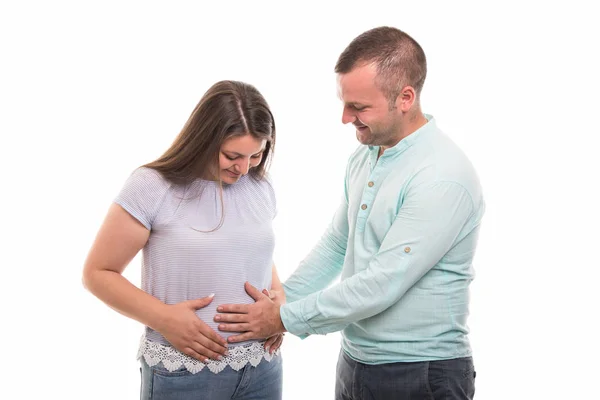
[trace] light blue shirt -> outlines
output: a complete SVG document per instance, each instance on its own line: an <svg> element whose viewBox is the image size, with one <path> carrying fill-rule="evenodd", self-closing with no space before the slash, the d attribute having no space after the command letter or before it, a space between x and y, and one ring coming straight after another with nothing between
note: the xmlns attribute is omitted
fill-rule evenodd
<svg viewBox="0 0 600 400"><path fill-rule="evenodd" d="M379 147L362 146L350 157L347 167L343 200L325 234L284 285L288 303L281 307L281 320L288 331L300 337L342 330L342 348L353 359L369 364L449 359L472 355L468 338L469 285L474 276L473 263L479 228L485 207L479 180L471 163L454 142L437 128L433 117L426 115L429 122L378 157ZM341 273L341 282L330 285Z"/></svg>

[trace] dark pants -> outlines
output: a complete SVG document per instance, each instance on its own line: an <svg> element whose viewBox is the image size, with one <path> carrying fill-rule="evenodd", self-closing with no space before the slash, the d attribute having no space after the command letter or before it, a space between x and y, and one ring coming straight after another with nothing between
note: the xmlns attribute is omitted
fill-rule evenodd
<svg viewBox="0 0 600 400"><path fill-rule="evenodd" d="M475 374L472 357L468 357L449 360L371 365L360 363L353 360L342 350L340 354L337 367L335 395L335 400L472 400L475 392Z"/></svg>

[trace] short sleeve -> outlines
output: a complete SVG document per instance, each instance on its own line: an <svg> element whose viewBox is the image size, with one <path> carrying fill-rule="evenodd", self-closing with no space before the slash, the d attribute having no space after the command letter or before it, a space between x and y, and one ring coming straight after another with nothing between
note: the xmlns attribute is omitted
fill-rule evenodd
<svg viewBox="0 0 600 400"><path fill-rule="evenodd" d="M167 193L171 185L159 172L149 168L144 167L140 167L133 172L126 181L122 189L113 202L119 205L146 227L149 230L151 230L154 220Z"/></svg>

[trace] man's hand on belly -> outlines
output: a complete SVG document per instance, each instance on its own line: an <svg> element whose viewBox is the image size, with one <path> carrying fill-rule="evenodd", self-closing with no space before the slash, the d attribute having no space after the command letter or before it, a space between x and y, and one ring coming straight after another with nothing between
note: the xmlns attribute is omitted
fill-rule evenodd
<svg viewBox="0 0 600 400"><path fill-rule="evenodd" d="M262 339L271 337L276 334L285 332L285 328L281 320L279 310L281 302L281 294L274 293L274 299L263 293L246 281L245 288L248 294L255 300L255 304L231 304L221 305L216 308L219 313L215 316L214 320L219 323L219 330L227 332L238 332L242 334L233 336L227 338L230 343L240 342L252 339Z"/></svg>

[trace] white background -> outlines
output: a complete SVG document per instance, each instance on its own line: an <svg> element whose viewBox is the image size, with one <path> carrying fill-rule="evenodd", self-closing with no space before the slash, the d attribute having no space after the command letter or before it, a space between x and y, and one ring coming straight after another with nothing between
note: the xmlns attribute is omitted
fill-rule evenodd
<svg viewBox="0 0 600 400"><path fill-rule="evenodd" d="M81 399L133 399L139 397L139 371L135 356L142 326L117 314L83 289L80 281L83 261L109 205L132 169L159 156L175 137L204 91L219 79L237 79L252 83L265 95L275 115L278 131L277 154L272 168L278 196L276 263L284 280L317 241L332 216L342 192L342 179L346 160L357 144L352 127L341 125L341 106L337 97L333 67L340 52L358 34L377 25L392 25L407 31L425 48L430 71L422 95L423 109L466 151L480 174L488 205L475 264L477 276L472 286L471 336L477 372L477 399L593 399L597 385L599 348L597 342L599 257L598 162L598 21L587 2L446 2L418 1L308 2L269 4L258 2L63 2L2 1L0 8L0 84L1 262L0 399L74 398ZM338 333L301 340L287 334L284 346L284 399L332 399L339 342ZM140 269L137 257L124 274L139 285Z"/></svg>

